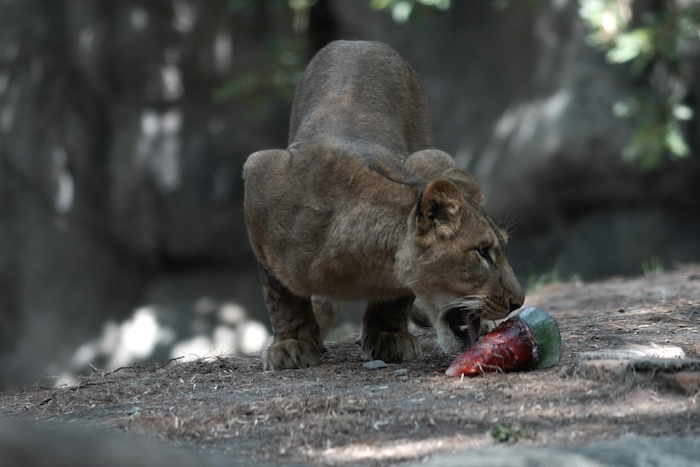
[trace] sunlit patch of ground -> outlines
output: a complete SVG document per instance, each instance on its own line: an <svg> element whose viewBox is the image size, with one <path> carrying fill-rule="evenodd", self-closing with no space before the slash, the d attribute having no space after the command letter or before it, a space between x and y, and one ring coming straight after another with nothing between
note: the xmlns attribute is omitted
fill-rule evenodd
<svg viewBox="0 0 700 467"><path fill-rule="evenodd" d="M195 302L189 322L183 331L168 323L167 314L157 305L144 306L136 309L130 318L120 323L110 321L106 323L100 336L81 345L74 352L69 371L56 380L56 386L75 384L77 373L85 371L85 367L89 366L88 371L95 371L97 367L105 371L110 371L139 362L155 361L159 356L186 362L208 357L255 353L261 351L271 336L262 323L249 318L248 313L241 305L230 302L218 302L208 297L203 297Z"/></svg>

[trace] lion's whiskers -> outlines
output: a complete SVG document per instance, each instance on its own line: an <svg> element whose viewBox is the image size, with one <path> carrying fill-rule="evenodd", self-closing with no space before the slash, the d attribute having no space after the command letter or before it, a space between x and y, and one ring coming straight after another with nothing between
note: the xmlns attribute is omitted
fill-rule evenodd
<svg viewBox="0 0 700 467"><path fill-rule="evenodd" d="M413 285L425 281L425 279L417 279L413 280L403 284L402 287L409 288Z"/></svg>
<svg viewBox="0 0 700 467"><path fill-rule="evenodd" d="M456 299L444 305L445 309L460 307L468 308L473 309L480 309L484 307L483 298L481 295L468 295Z"/></svg>

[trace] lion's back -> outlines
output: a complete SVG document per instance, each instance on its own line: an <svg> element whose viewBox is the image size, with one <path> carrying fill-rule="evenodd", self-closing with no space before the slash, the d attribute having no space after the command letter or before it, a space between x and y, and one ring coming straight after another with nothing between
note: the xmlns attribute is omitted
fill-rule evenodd
<svg viewBox="0 0 700 467"><path fill-rule="evenodd" d="M433 147L432 131L425 96L419 79L411 67L394 49L380 42L358 41L335 41L320 51L308 65L297 86L291 115L289 144L323 136L363 140L383 145L404 156L415 151Z"/></svg>

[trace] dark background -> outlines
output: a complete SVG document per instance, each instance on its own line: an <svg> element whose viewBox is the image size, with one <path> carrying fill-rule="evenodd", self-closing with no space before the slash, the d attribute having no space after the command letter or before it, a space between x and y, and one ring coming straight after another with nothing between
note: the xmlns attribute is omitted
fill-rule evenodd
<svg viewBox="0 0 700 467"><path fill-rule="evenodd" d="M612 66L584 41L587 32L574 0L516 1L500 12L491 1L455 1L447 12L424 8L405 24L396 24L388 11L373 11L364 1L320 0L296 19L309 27L295 27L295 13L281 2L244 2L176 0L0 0L0 379L6 387L31 384L45 376L65 376L85 369L88 362L110 369L116 364L118 342L128 340L126 323L157 323L144 350L129 354L133 359L168 359L179 341L205 336L214 344L216 331L237 333L230 348L255 351L256 345L243 346L246 325L267 322L256 269L243 222L241 168L248 154L261 149L285 148L294 79L317 50L334 38L378 40L388 43L409 61L423 81L431 113L437 145L477 178L486 194L488 213L497 221L513 226L508 258L524 286L547 280L595 279L611 275L649 273L700 259L700 129L695 118L685 128L692 155L682 160L665 159L658 170L644 171L619 157L632 132L631 122L613 116L612 105L631 94L636 83L625 66ZM687 102L697 110L699 79L691 79ZM58 384L67 380L48 379L40 384ZM697 77L697 58L691 72Z"/></svg>

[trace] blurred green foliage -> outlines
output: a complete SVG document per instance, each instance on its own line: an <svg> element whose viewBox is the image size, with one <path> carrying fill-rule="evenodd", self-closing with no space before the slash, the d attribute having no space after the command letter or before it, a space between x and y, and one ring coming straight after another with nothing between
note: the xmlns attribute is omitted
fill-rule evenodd
<svg viewBox="0 0 700 467"><path fill-rule="evenodd" d="M662 260L660 260L658 256L654 255L649 261L643 261L641 265L643 272L645 276L650 276L663 274L664 270L664 265Z"/></svg>
<svg viewBox="0 0 700 467"><path fill-rule="evenodd" d="M265 64L260 68L243 71L229 79L220 86L214 90L212 97L215 102L222 102L234 97L241 96L245 98L256 112L263 112L269 104L270 96L275 95L291 102L296 84L302 74L305 64L308 46L304 36L292 37L268 37L265 42Z"/></svg>
<svg viewBox="0 0 700 467"><path fill-rule="evenodd" d="M557 263L552 270L542 273L536 273L530 264L528 267L528 275L525 287L526 295L535 294L547 285L556 284L563 282L560 271L560 265Z"/></svg>
<svg viewBox="0 0 700 467"><path fill-rule="evenodd" d="M292 15L290 33L267 36L265 46L267 51L266 64L258 69L245 71L231 77L214 91L212 97L215 102L221 102L236 97L244 97L256 112L261 113L269 106L272 95L288 100L293 98L294 90L309 57L309 42L306 35L308 29L310 9L317 4L318 0L228 0L227 11L230 15L245 17L253 15L260 9L265 9L267 15ZM369 0L368 6L374 10L390 10L395 22L402 24L428 9L444 11L451 7L451 0ZM496 0L503 3L511 0Z"/></svg>
<svg viewBox="0 0 700 467"><path fill-rule="evenodd" d="M511 423L500 423L495 427L486 433L496 442L513 444L522 438L533 438L535 434L532 430L522 427L522 425L517 422Z"/></svg>
<svg viewBox="0 0 700 467"><path fill-rule="evenodd" d="M621 154L625 160L635 161L642 170L651 170L660 166L666 156L681 158L688 156L690 151L682 124L693 117L693 111L685 103L692 72L692 63L697 57L700 46L700 0L660 0L655 2L628 0L579 0L579 14L588 26L587 42L591 46L604 52L607 60L614 64L628 63L631 72L637 83L633 96L615 104L613 111L617 116L630 119L634 128L632 137Z"/></svg>
<svg viewBox="0 0 700 467"><path fill-rule="evenodd" d="M271 101L270 96L276 96L291 102L295 87L306 65L309 45L305 32L308 27L309 11L318 0L228 0L227 11L230 15L239 16L245 19L257 13L257 9L265 9L268 15L291 15L292 21L290 30L286 33L267 36L264 41L266 51L264 65L259 68L247 70L233 76L213 91L212 97L215 102L221 102L239 96L245 98L256 113L262 113L267 109Z"/></svg>
<svg viewBox="0 0 700 467"><path fill-rule="evenodd" d="M700 0L579 0L579 14L588 27L587 44L602 51L611 64L627 64L635 82L635 88L630 98L616 103L612 110L616 116L631 120L634 132L622 153L622 159L635 162L641 170L647 171L660 167L666 157L683 158L691 154L683 123L693 118L693 111L686 103L693 63L700 49ZM267 61L264 67L239 73L214 91L213 98L218 102L240 95L250 102L255 110L264 111L273 95L291 100L298 80L309 57L309 43L306 36L310 10L319 0L229 0L227 7L229 14L245 16L254 14L258 8L264 8L269 15L291 15L292 22L289 34L270 36L266 39ZM396 23L403 24L410 20L423 17L428 10L447 11L452 7L452 0L368 0L369 9L389 12ZM500 11L508 7L513 0L492 0L493 9Z"/></svg>
<svg viewBox="0 0 700 467"><path fill-rule="evenodd" d="M410 19L413 13L417 10L416 6L424 6L430 8L434 8L443 11L448 10L451 6L451 0L370 0L369 5L372 10L380 10L389 9L394 21L399 24L404 24Z"/></svg>

